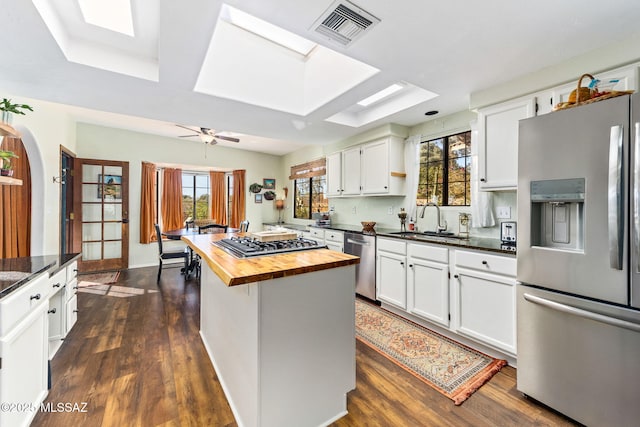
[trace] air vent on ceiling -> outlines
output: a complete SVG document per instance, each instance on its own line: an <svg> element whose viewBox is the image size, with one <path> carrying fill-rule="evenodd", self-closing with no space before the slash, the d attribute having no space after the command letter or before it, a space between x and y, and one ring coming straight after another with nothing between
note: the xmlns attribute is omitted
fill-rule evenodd
<svg viewBox="0 0 640 427"><path fill-rule="evenodd" d="M314 24L312 28L317 32L333 41L345 46L349 45L376 24L380 22L380 20L347 0L339 0L332 4Z"/></svg>

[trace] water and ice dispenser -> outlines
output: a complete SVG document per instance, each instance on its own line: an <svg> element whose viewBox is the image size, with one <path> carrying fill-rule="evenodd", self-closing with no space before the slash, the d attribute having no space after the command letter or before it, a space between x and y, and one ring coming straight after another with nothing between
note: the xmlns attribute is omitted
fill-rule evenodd
<svg viewBox="0 0 640 427"><path fill-rule="evenodd" d="M585 179L581 178L570 179L531 181L530 195L531 199L531 242L533 246L579 251L584 251L584 213Z"/></svg>

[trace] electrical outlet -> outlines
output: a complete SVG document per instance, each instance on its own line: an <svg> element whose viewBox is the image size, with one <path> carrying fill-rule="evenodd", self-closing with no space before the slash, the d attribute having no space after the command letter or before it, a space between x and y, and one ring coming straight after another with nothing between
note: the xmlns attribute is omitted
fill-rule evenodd
<svg viewBox="0 0 640 427"><path fill-rule="evenodd" d="M498 219L510 219L511 217L511 208L508 206L498 206L496 209L496 215Z"/></svg>
<svg viewBox="0 0 640 427"><path fill-rule="evenodd" d="M388 207L388 214L391 215L393 214L393 206L389 206L391 207Z"/></svg>
<svg viewBox="0 0 640 427"><path fill-rule="evenodd" d="M353 206L352 209L352 214L356 214L357 212L356 206Z"/></svg>
<svg viewBox="0 0 640 427"><path fill-rule="evenodd" d="M335 206L330 206L329 211L330 213L334 213L335 211Z"/></svg>

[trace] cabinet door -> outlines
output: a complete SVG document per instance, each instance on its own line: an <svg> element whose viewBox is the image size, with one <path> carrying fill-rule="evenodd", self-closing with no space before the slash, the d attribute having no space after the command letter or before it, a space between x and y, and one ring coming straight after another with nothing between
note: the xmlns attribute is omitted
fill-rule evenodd
<svg viewBox="0 0 640 427"><path fill-rule="evenodd" d="M515 280L508 277L469 270L462 268L457 268L455 277L458 285L459 321L459 332L514 355L516 354L515 305Z"/></svg>
<svg viewBox="0 0 640 427"><path fill-rule="evenodd" d="M480 189L485 190L494 190L517 189L518 142L519 120L533 116L535 108L535 97L527 97L486 108L479 111L479 142L478 153Z"/></svg>
<svg viewBox="0 0 640 427"><path fill-rule="evenodd" d="M405 270L406 257L384 252L378 252L377 261L377 275L376 279L377 285L377 299L391 304L406 310L406 268Z"/></svg>
<svg viewBox="0 0 640 427"><path fill-rule="evenodd" d="M327 191L327 196L339 196L342 192L342 152L338 152L327 156L326 159L326 169Z"/></svg>
<svg viewBox="0 0 640 427"><path fill-rule="evenodd" d="M77 304L77 295L75 295L67 301L66 306L66 328L67 334L75 324L77 320L77 311L78 313Z"/></svg>
<svg viewBox="0 0 640 427"><path fill-rule="evenodd" d="M341 243L334 242L330 241L325 241L326 245L328 249L333 250L339 252L344 252L343 248L343 244Z"/></svg>
<svg viewBox="0 0 640 427"><path fill-rule="evenodd" d="M0 357L2 361L2 366L0 370L0 402L27 405L31 404L37 409L46 396L48 388L47 380L48 368L48 335L47 312L48 304L44 303L34 309L14 328L5 336L0 339ZM15 411L0 411L0 426L27 426L35 415L36 411Z"/></svg>
<svg viewBox="0 0 640 427"><path fill-rule="evenodd" d="M362 190L363 194L385 194L389 192L389 144L387 139L382 140L366 144L362 148Z"/></svg>
<svg viewBox="0 0 640 427"><path fill-rule="evenodd" d="M449 265L424 260L409 258L408 263L407 281L408 299L408 311L413 314L446 327L449 327Z"/></svg>
<svg viewBox="0 0 640 427"><path fill-rule="evenodd" d="M359 195L361 192L361 152L360 145L343 151L342 164L342 195Z"/></svg>

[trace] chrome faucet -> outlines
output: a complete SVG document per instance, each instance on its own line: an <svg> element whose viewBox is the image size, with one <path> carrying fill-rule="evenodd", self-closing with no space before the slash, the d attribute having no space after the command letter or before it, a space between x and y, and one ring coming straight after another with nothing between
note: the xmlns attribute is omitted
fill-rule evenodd
<svg viewBox="0 0 640 427"><path fill-rule="evenodd" d="M424 218L424 214L427 206L432 206L436 208L437 212L437 225L436 230L438 233L446 230L447 228L446 220L444 225L441 225L441 222L440 209L438 205L434 203L425 203L422 208L420 215L420 218Z"/></svg>

